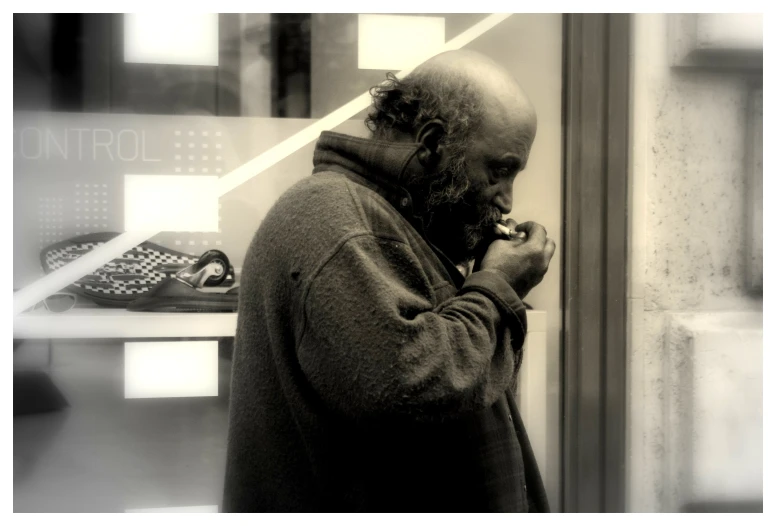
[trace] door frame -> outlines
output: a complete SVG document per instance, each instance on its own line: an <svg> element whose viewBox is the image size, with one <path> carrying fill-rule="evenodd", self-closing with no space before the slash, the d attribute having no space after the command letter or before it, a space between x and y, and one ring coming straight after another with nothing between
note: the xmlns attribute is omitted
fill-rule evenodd
<svg viewBox="0 0 776 526"><path fill-rule="evenodd" d="M624 512L625 504L627 302L629 133L631 16L627 14L565 14L563 25L564 45L563 144L563 253L562 298L563 305L562 342L562 510L566 512Z"/></svg>

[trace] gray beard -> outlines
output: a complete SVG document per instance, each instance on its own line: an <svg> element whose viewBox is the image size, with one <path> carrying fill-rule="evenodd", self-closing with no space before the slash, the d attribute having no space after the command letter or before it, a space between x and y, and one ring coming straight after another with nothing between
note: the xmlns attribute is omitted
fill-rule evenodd
<svg viewBox="0 0 776 526"><path fill-rule="evenodd" d="M426 196L420 201L426 204L422 212L429 240L457 265L466 265L484 251L485 245L490 243L489 231L492 224L501 219L501 212L493 206L477 205L476 200L477 189L471 187L464 164L459 162L457 166L415 182L414 187L418 197Z"/></svg>

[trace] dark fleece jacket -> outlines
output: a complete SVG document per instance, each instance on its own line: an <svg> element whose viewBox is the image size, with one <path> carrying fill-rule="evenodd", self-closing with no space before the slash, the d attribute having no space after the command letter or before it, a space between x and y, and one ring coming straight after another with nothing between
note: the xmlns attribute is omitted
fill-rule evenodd
<svg viewBox="0 0 776 526"><path fill-rule="evenodd" d="M515 381L526 330L525 306L506 282L495 273L480 271L464 279L451 262L426 240L400 177L418 145L389 143L324 132L316 147L314 175L298 183L282 196L264 219L250 246L243 269L232 376L226 477L223 508L227 511L546 511L548 502L514 399Z"/></svg>

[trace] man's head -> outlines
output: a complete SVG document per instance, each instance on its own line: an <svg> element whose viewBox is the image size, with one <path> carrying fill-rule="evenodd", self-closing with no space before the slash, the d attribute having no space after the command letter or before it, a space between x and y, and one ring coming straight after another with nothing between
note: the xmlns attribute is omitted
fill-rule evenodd
<svg viewBox="0 0 776 526"><path fill-rule="evenodd" d="M401 81L389 73L387 81L371 90L375 104L366 122L376 138L419 143L419 150L406 184L425 207L424 213L430 238L458 264L470 260L483 242L491 224L512 210L512 184L517 173L525 167L536 130L536 116L532 105L516 81L500 66L485 56L469 51L455 51L438 55L419 66Z"/></svg>

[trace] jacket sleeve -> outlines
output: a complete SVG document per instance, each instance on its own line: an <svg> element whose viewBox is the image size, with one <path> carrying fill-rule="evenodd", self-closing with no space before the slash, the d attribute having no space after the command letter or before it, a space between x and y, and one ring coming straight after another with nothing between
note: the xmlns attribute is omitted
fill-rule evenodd
<svg viewBox="0 0 776 526"><path fill-rule="evenodd" d="M350 418L363 418L391 416L424 420L444 417L489 407L512 385L516 371L516 352L522 347L527 329L525 308L516 294L500 275L485 271L471 273L457 295L434 307L434 290L410 247L402 242L366 234L354 237L343 244L312 279L304 299L305 323L298 351L301 368L316 393L328 408Z"/></svg>

